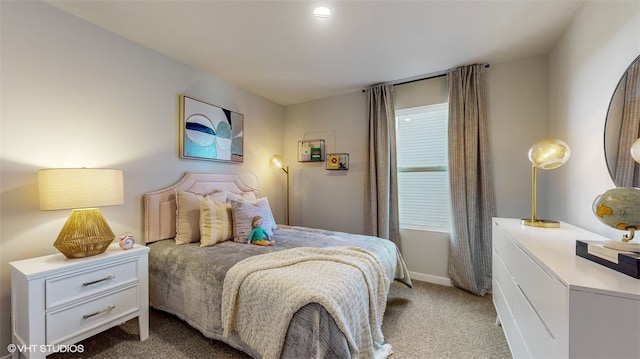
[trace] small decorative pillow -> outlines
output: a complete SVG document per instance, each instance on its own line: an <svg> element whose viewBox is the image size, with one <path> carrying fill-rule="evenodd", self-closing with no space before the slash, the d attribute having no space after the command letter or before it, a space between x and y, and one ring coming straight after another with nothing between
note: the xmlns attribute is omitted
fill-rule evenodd
<svg viewBox="0 0 640 359"><path fill-rule="evenodd" d="M226 191L219 191L206 195L206 198L210 200L210 201L219 202L223 202L223 203L227 201L227 196L228 192Z"/></svg>
<svg viewBox="0 0 640 359"><path fill-rule="evenodd" d="M186 244L196 242L200 240L199 220L200 218L200 205L199 198L203 196L190 192L182 191L177 193L176 200L177 211L176 216L176 236L175 238L176 244Z"/></svg>
<svg viewBox="0 0 640 359"><path fill-rule="evenodd" d="M200 242L201 247L211 246L224 241L233 239L233 228L232 209L230 203L223 203L209 200L209 195L205 198L200 198L200 233L201 237Z"/></svg>
<svg viewBox="0 0 640 359"><path fill-rule="evenodd" d="M255 216L261 216L263 219L263 227L269 236L273 236L273 229L276 228L275 224L268 200L266 197L253 201L243 201L229 200L233 211L233 220L234 242L243 243L247 243L249 235L252 229L252 218Z"/></svg>
<svg viewBox="0 0 640 359"><path fill-rule="evenodd" d="M253 201L257 200L255 193L251 191L240 193L230 192L228 191L224 193L228 194L227 195L227 200L248 201L246 200Z"/></svg>

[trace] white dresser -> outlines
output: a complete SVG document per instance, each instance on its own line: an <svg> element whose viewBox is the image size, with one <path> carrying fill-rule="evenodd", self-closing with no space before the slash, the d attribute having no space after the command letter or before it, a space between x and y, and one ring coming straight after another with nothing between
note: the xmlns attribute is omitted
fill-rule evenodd
<svg viewBox="0 0 640 359"><path fill-rule="evenodd" d="M79 259L67 259L62 253L17 261L10 263L12 274L12 341L15 358L19 357L19 353L28 358L42 358L51 353L60 350L77 350L72 344L133 318L138 317L141 341L148 337L148 247L137 245L133 249L123 250L115 242L103 254Z"/></svg>
<svg viewBox="0 0 640 359"><path fill-rule="evenodd" d="M493 299L498 316L514 358L640 358L640 280L631 277L577 256L575 252L576 240L604 241L606 238L564 223L558 228L538 228L521 225L519 219L494 218L493 229Z"/></svg>

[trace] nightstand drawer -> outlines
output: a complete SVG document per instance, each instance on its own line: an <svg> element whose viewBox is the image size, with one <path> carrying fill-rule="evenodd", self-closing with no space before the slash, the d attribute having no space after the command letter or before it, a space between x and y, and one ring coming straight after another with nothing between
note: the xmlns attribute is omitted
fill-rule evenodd
<svg viewBox="0 0 640 359"><path fill-rule="evenodd" d="M138 310L138 286L132 286L95 299L91 301L57 311L53 311L46 314L46 330L47 336L46 340L47 344L54 344L63 343L66 339L71 338L84 331L89 330L119 319Z"/></svg>
<svg viewBox="0 0 640 359"><path fill-rule="evenodd" d="M110 288L112 288L129 282L133 282L137 280L136 265L136 261L130 261L104 267L94 270L72 274L46 280L46 308L48 309L74 301Z"/></svg>

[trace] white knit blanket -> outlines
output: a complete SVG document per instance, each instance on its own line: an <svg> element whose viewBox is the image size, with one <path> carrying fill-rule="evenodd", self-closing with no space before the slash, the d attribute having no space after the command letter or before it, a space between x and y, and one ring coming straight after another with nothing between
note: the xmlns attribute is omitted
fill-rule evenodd
<svg viewBox="0 0 640 359"><path fill-rule="evenodd" d="M319 248L302 247L280 251L248 258L234 265L227 273L224 282L222 300L222 326L226 338L235 330L241 339L262 355L263 359L279 359L290 320L296 311L308 303L318 302L329 312L346 338L353 358L386 358L392 353L390 344L385 343L381 328L386 303L389 280L379 259L372 253L358 247L341 247Z"/></svg>

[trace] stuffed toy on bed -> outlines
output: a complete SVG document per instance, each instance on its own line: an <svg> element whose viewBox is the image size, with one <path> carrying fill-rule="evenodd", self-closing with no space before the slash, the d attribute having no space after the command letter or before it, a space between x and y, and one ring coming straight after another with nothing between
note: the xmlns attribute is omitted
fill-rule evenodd
<svg viewBox="0 0 640 359"><path fill-rule="evenodd" d="M262 226L263 222L263 218L260 216L254 216L252 219L252 229L248 237L248 242L251 244L266 246L271 246L275 243L270 237L266 231Z"/></svg>

